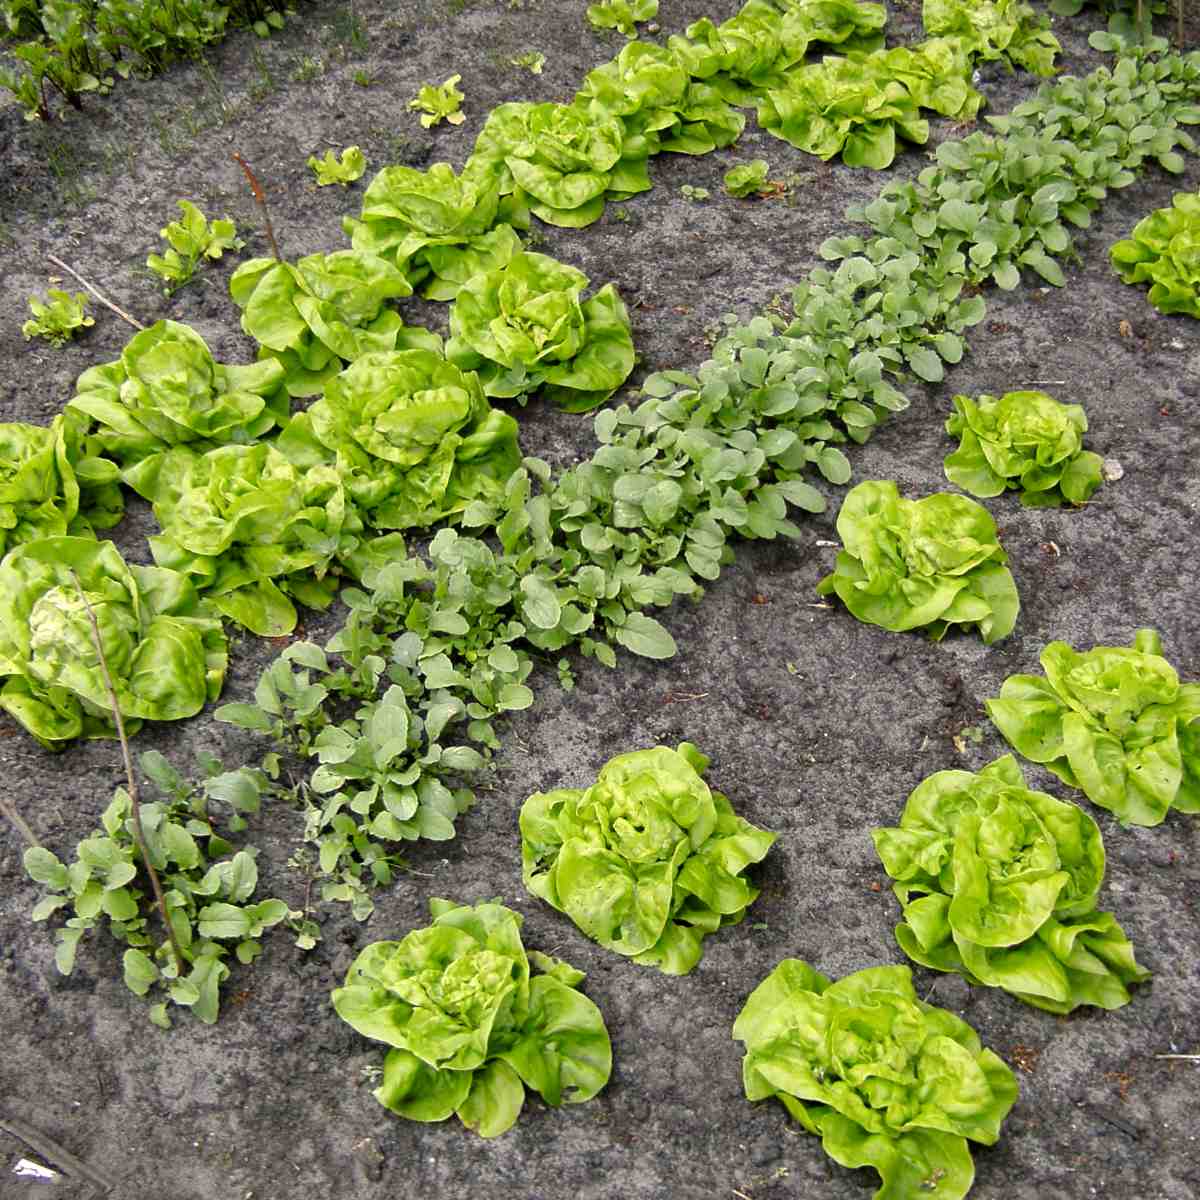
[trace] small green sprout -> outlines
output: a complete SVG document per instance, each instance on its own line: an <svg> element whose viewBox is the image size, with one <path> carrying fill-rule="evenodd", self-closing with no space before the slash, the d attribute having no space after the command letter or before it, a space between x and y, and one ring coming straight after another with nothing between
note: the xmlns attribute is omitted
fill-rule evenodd
<svg viewBox="0 0 1200 1200"><path fill-rule="evenodd" d="M684 199L688 200L694 203L702 202L708 199L710 195L708 189L685 184L681 186L680 193Z"/></svg>
<svg viewBox="0 0 1200 1200"><path fill-rule="evenodd" d="M587 21L597 30L616 29L629 39L636 38L636 23L652 20L658 13L658 0L600 0L599 3L589 5L586 11Z"/></svg>
<svg viewBox="0 0 1200 1200"><path fill-rule="evenodd" d="M528 70L531 74L538 75L542 74L545 61L545 55L539 51L529 50L508 60L511 66Z"/></svg>
<svg viewBox="0 0 1200 1200"><path fill-rule="evenodd" d="M732 168L724 176L724 188L733 197L742 198L762 194L769 186L767 180L769 165L766 160L758 159Z"/></svg>
<svg viewBox="0 0 1200 1200"><path fill-rule="evenodd" d="M311 155L306 162L315 174L317 186L323 187L338 184L344 187L357 180L364 174L366 167L366 159L361 149L356 145L345 148L341 153L340 161L333 150L326 150L323 160Z"/></svg>
<svg viewBox="0 0 1200 1200"><path fill-rule="evenodd" d="M87 297L82 293L78 293L73 297L68 293L58 289L50 289L44 301L32 296L27 299L32 315L22 326L22 334L27 341L39 335L56 347L65 345L80 329L92 326L95 320L86 314Z"/></svg>
<svg viewBox="0 0 1200 1200"><path fill-rule="evenodd" d="M235 224L230 219L217 219L209 222L198 208L189 201L180 199L177 203L183 213L182 219L169 224L160 231L160 236L170 244L164 255L150 254L146 261L147 267L162 278L166 284L163 293L169 295L191 279L201 258L219 259L226 250L239 250L245 243L237 236Z"/></svg>
<svg viewBox="0 0 1200 1200"><path fill-rule="evenodd" d="M424 112L419 121L424 128L429 128L437 124L443 119L453 125L460 125L465 119L465 114L459 111L465 95L456 86L461 79L461 75L455 74L450 77L441 85L424 85L408 105L410 110Z"/></svg>

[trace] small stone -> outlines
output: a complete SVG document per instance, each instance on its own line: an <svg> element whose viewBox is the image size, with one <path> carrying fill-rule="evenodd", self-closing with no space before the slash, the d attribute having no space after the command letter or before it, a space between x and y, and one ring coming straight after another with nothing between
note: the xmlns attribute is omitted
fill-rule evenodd
<svg viewBox="0 0 1200 1200"><path fill-rule="evenodd" d="M1125 473L1122 464L1115 458L1104 459L1102 466L1102 476L1107 481L1115 481L1121 479Z"/></svg>

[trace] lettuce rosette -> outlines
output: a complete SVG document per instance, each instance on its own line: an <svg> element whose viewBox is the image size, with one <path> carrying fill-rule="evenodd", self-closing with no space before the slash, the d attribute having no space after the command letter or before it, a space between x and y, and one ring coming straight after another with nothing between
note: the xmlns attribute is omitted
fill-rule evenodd
<svg viewBox="0 0 1200 1200"><path fill-rule="evenodd" d="M899 46L865 55L852 55L882 78L896 80L905 86L919 108L926 108L960 122L974 121L985 99L971 84L972 70L971 61L960 40L952 38L932 38L915 46Z"/></svg>
<svg viewBox="0 0 1200 1200"><path fill-rule="evenodd" d="M413 291L403 272L379 255L355 249L326 254L312 254L293 264L266 258L251 259L236 270L230 281L231 296L243 311L241 328L264 347L262 358L279 360L288 392L295 396L319 395L325 383L346 365L367 353L415 347L436 348L440 339L422 327L406 327L399 314L387 305L390 300L409 296Z"/></svg>
<svg viewBox="0 0 1200 1200"><path fill-rule="evenodd" d="M488 397L523 397L540 390L545 397L571 412L585 412L606 401L634 369L635 355L627 310L612 284L607 284L586 301L582 295L590 281L583 272L540 253L520 252L498 270L474 277L459 291L450 313L451 336L446 348L447 358L465 371L477 372Z"/></svg>
<svg viewBox="0 0 1200 1200"><path fill-rule="evenodd" d="M1021 503L1028 507L1056 507L1064 501L1077 505L1085 503L1102 481L1102 460L1096 453L1083 450L1083 435L1089 426L1082 406L1062 404L1041 391L1014 391L997 398L982 394L977 401L963 395L953 396L954 414L947 419L946 432L960 438L960 446L944 460L947 479L972 495L985 498L997 496L1009 489L1019 490Z"/></svg>
<svg viewBox="0 0 1200 1200"><path fill-rule="evenodd" d="M703 939L717 929L740 922L759 891L742 878L743 870L764 857L778 836L739 818L724 795L711 790L701 777L710 760L686 741L675 750L662 746L620 755L606 763L592 787L537 793L526 799L519 816L524 884L529 891L570 917L584 933L607 948L672 975L688 974L700 960Z"/></svg>
<svg viewBox="0 0 1200 1200"><path fill-rule="evenodd" d="M125 474L128 484L151 502L163 532L148 541L157 564L185 573L223 615L259 636L276 637L291 633L298 620L293 598L311 608L327 608L338 586L329 569L339 555L358 547L352 536L362 525L350 512L341 478L333 467L320 465L301 471L271 444L222 446L199 455L183 447L146 461Z"/></svg>
<svg viewBox="0 0 1200 1200"><path fill-rule="evenodd" d="M498 194L550 224L577 229L589 225L602 215L606 199L624 198L649 189L645 163L651 147L644 135L627 139L622 122L615 117L589 114L583 108L550 103L508 102L493 109L482 128L463 175L493 178Z"/></svg>
<svg viewBox="0 0 1200 1200"><path fill-rule="evenodd" d="M508 1131L520 1115L526 1088L536 1091L549 1106L587 1101L602 1089L611 1075L611 1043L599 1009L577 990L584 975L561 960L523 947L520 931L522 916L495 902L469 907L434 898L430 903L433 923L398 940L368 944L350 967L344 986L331 993L337 1014L363 1036L391 1045L375 1097L389 1110L408 1119L433 1123L454 1115L485 1138Z"/></svg>
<svg viewBox="0 0 1200 1200"><path fill-rule="evenodd" d="M199 450L226 443L249 443L286 422L289 406L282 366L270 360L244 365L217 364L204 340L190 326L163 319L132 337L117 360L88 369L80 375L67 413L87 420L78 426L89 442L125 468L178 445Z"/></svg>
<svg viewBox="0 0 1200 1200"><path fill-rule="evenodd" d="M866 481L847 492L836 521L843 548L837 555L835 570L821 580L816 589L820 595L836 594L858 620L898 632L924 627L938 641L952 625L978 629L985 643L990 645L1011 633L1019 610L1019 598L992 518L982 506L962 496L942 492L913 502L900 497L893 481Z"/></svg>
<svg viewBox="0 0 1200 1200"><path fill-rule="evenodd" d="M636 189L626 177L621 189L609 189L608 198L614 199L648 189L651 183L645 172L645 156L661 152L701 154L729 145L743 132L745 120L713 86L692 81L683 62L671 50L637 41L628 43L614 59L588 73L572 104L594 119L618 117L625 131L622 153L628 175L641 163Z"/></svg>
<svg viewBox="0 0 1200 1200"><path fill-rule="evenodd" d="M744 1043L743 1084L749 1101L777 1097L807 1132L821 1136L824 1151L844 1167L873 1167L883 1181L873 1200L961 1200L973 1183L974 1169L967 1139L991 1146L998 1140L1001 1124L1018 1097L1015 1074L992 1050L984 1049L975 1031L954 1014L919 1000L908 967L901 966L870 967L832 981L799 959L784 959L750 995L733 1026L733 1038Z"/></svg>
<svg viewBox="0 0 1200 1200"><path fill-rule="evenodd" d="M0 555L15 545L47 537L58 536L73 532L79 508L80 489L69 458L63 418L61 413L49 427L17 423L0 423Z"/></svg>
<svg viewBox="0 0 1200 1200"><path fill-rule="evenodd" d="M378 255L395 265L413 288L420 286L426 298L445 301L453 298L462 282L473 274L501 265L521 246L513 226L528 227L528 213L510 197L501 199L498 173L479 160L472 160L458 176L448 163L434 163L426 172L396 164L379 172L365 190L360 218L345 218L343 224L355 250Z"/></svg>
<svg viewBox="0 0 1200 1200"><path fill-rule="evenodd" d="M1112 914L1095 910L1105 868L1104 846L1096 823L1077 806L1027 788L1019 765L1007 754L976 773L949 769L927 777L909 796L898 827L873 829L872 838L902 907L904 921L896 929L897 942L911 959L933 969L959 973L970 982L998 987L1039 1008L1064 1014L1083 1004L1112 1010L1129 1002L1128 986L1150 976L1136 961L1133 948Z"/></svg>
<svg viewBox="0 0 1200 1200"><path fill-rule="evenodd" d="M1171 809L1185 813L1200 813L1200 683L1180 683L1178 674L1163 655L1160 637L1153 629L1140 629L1130 647L1097 646L1083 653L1058 640L1047 645L1039 658L1046 676L1017 674L1004 680L998 697L985 701L990 718L1020 755L1045 766L1069 786L1083 790L1092 802L1113 813L1124 824L1147 826L1160 824Z"/></svg>
<svg viewBox="0 0 1200 1200"><path fill-rule="evenodd" d="M131 733L145 720L174 720L192 716L220 693L227 662L227 644L217 612L201 600L188 578L171 570L126 564L112 542L62 535L19 544L0 561L0 677L7 677L0 692L0 705L45 746L55 750L76 737L115 737L110 699L87 608L90 604L124 724Z"/></svg>
<svg viewBox="0 0 1200 1200"><path fill-rule="evenodd" d="M301 471L333 468L366 524L376 529L392 530L429 525L463 511L473 500L499 501L508 478L521 463L517 423L512 417L490 407L475 373L463 370L431 350L413 350L365 355L328 383L323 398L294 418L277 445Z"/></svg>
<svg viewBox="0 0 1200 1200"><path fill-rule="evenodd" d="M1174 195L1171 205L1154 211L1135 225L1128 239L1119 240L1110 248L1112 265L1126 284L1149 283L1148 301L1165 314L1181 313L1200 319L1200 193L1181 193Z"/></svg>
<svg viewBox="0 0 1200 1200"><path fill-rule="evenodd" d="M1023 0L924 0L922 15L925 30L929 35L957 39L970 57L985 60L1004 59L1010 66L1018 66L1040 76L1052 76L1055 72L1054 61L1062 46L1047 27L1049 22Z"/></svg>

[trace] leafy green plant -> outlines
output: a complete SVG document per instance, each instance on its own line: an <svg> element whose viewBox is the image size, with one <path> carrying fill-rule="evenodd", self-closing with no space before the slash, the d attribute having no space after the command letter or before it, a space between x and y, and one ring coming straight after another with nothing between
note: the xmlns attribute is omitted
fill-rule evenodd
<svg viewBox="0 0 1200 1200"><path fill-rule="evenodd" d="M339 157L332 149L327 150L322 160L313 155L306 162L315 175L317 186L329 186L335 184L346 186L360 178L364 174L366 167L366 159L361 149L357 145L344 148Z"/></svg>
<svg viewBox="0 0 1200 1200"><path fill-rule="evenodd" d="M951 626L977 629L988 646L1008 635L1014 627L1019 607L1017 592L992 518L983 507L964 497L942 492L913 502L900 497L893 481L866 481L847 492L838 516L837 529L844 548L837 555L835 570L820 581L817 590L820 595L836 594L857 619L897 632L926 627L933 640L940 640Z"/></svg>
<svg viewBox="0 0 1200 1200"><path fill-rule="evenodd" d="M1036 14L1033 8L1022 0L977 0L967 3L962 0L923 0L922 18L925 30L929 35L958 38L972 57L988 61L1000 59L1041 76L1054 75L1054 60L1062 48L1049 29L1047 19Z"/></svg>
<svg viewBox="0 0 1200 1200"><path fill-rule="evenodd" d="M541 75L546 61L545 55L539 51L530 49L510 58L509 65L529 71L532 75Z"/></svg>
<svg viewBox="0 0 1200 1200"><path fill-rule="evenodd" d="M699 203L709 199L710 193L708 189L691 185L685 184L680 187L680 194L684 199L694 203Z"/></svg>
<svg viewBox="0 0 1200 1200"><path fill-rule="evenodd" d="M807 1132L821 1136L824 1152L846 1168L872 1167L883 1180L874 1200L962 1200L975 1178L967 1139L991 1146L1019 1092L1014 1074L994 1052L984 1048L974 1030L954 1014L919 1000L908 967L901 966L870 967L832 981L800 959L784 959L749 996L733 1027L733 1038L744 1042L743 1083L751 1102L776 1096Z"/></svg>
<svg viewBox="0 0 1200 1200"><path fill-rule="evenodd" d="M1111 913L1095 911L1105 867L1104 846L1095 821L1075 805L1027 788L1019 765L1007 754L976 773L952 770L931 774L910 794L898 827L873 829L872 838L902 907L904 921L896 929L897 942L911 959L930 968L962 974L969 982L998 987L1039 1008L1063 1014L1085 1004L1112 1010L1129 1002L1128 985L1150 977L1135 961L1133 948Z"/></svg>
<svg viewBox="0 0 1200 1200"><path fill-rule="evenodd" d="M744 198L754 195L762 194L768 187L767 181L769 166L766 160L756 159L748 163L738 165L726 172L723 178L724 186L728 194L738 198Z"/></svg>
<svg viewBox="0 0 1200 1200"><path fill-rule="evenodd" d="M102 827L78 844L70 866L43 847L30 848L23 859L27 874L51 893L35 906L32 920L43 921L62 909L72 913L57 932L56 965L62 975L72 974L81 938L105 922L112 937L129 945L124 954L124 982L137 996L152 996L151 1022L170 1028L169 1003L189 1008L199 1020L210 1025L218 1019L220 986L231 974L225 959L232 953L245 965L261 954L261 934L293 913L281 899L253 900L259 878L254 847L237 850L223 837L209 807L215 802L232 811L225 818L230 831L246 827L242 813L255 813L270 785L264 774L244 768L225 773L215 759L205 758L206 779L192 788L162 756L153 751L140 759L142 771L165 795L162 801L141 805L141 827L150 858L157 870L183 970L173 957L171 940L156 941L153 931L155 901L145 880L129 793L121 787L101 817Z"/></svg>
<svg viewBox="0 0 1200 1200"><path fill-rule="evenodd" d="M27 341L36 336L45 338L52 346L59 347L64 345L83 329L94 325L94 319L86 313L89 298L83 293L76 293L73 297L67 292L52 287L44 300L31 296L27 298L32 317L22 324L22 334Z"/></svg>
<svg viewBox="0 0 1200 1200"><path fill-rule="evenodd" d="M1082 449L1083 434L1088 426L1082 406L1062 404L1041 391L1015 391L998 398L983 394L976 401L964 395L953 396L954 414L947 419L946 432L960 438L960 446L945 459L946 478L976 497L998 497L1007 489L1019 490L1021 503L1028 507L1056 507L1064 501L1083 505L1102 481L1102 461L1099 455Z"/></svg>
<svg viewBox="0 0 1200 1200"><path fill-rule="evenodd" d="M244 246L244 241L237 237L234 223L228 219L216 219L209 222L198 208L188 200L180 200L176 202L183 213L181 220L170 223L160 231L160 237L167 241L168 248L163 255L151 253L147 258L146 266L163 279L166 285L164 292L168 295L191 280L201 259L219 260L226 250L238 250Z"/></svg>
<svg viewBox="0 0 1200 1200"><path fill-rule="evenodd" d="M365 948L351 966L344 986L331 993L337 1014L362 1035L390 1045L376 1097L389 1110L414 1121L442 1121L453 1114L482 1137L495 1137L516 1123L528 1087L551 1106L588 1101L606 1085L611 1072L611 1044L601 1013L577 988L584 975L559 959L523 948L520 915L494 901L470 907L435 898L429 903L434 922L398 941L375 942Z"/></svg>
<svg viewBox="0 0 1200 1200"><path fill-rule="evenodd" d="M561 789L528 797L520 812L523 879L530 892L566 914L587 935L609 949L672 975L687 974L700 961L702 939L720 928L740 922L758 892L740 876L746 867L763 859L777 837L736 815L724 794L712 791L701 777L710 760L686 741L675 750L662 746L617 756L602 768L595 783L587 789Z"/></svg>
<svg viewBox="0 0 1200 1200"><path fill-rule="evenodd" d="M466 95L455 86L461 81L461 76L455 73L440 85L425 85L421 87L416 97L409 101L408 108L423 114L420 118L421 125L426 129L435 126L445 119L449 125L460 125L465 119L465 114L460 111L462 102Z"/></svg>
<svg viewBox="0 0 1200 1200"><path fill-rule="evenodd" d="M658 0L601 0L587 6L586 17L589 24L597 31L615 29L631 40L637 36L636 23L653 20L658 12Z"/></svg>
<svg viewBox="0 0 1200 1200"><path fill-rule="evenodd" d="M1180 684L1177 673L1163 655L1160 637L1153 629L1141 629L1130 647L1097 646L1080 653L1061 640L1047 644L1040 657L1045 676L1015 674L1004 681L999 696L985 702L991 719L1018 753L1046 767L1071 787L1082 789L1092 802L1114 813L1124 825L1159 825L1172 808L1189 814L1200 810L1200 683Z"/></svg>
<svg viewBox="0 0 1200 1200"><path fill-rule="evenodd" d="M590 282L584 273L541 253L524 251L515 253L501 268L471 277L457 292L450 314L451 337L446 348L447 359L464 370L477 372L487 396L524 398L537 391L569 412L586 412L606 401L634 369L635 355L627 310L611 283L584 301L583 292Z"/></svg>
<svg viewBox="0 0 1200 1200"><path fill-rule="evenodd" d="M174 720L192 716L220 693L227 663L227 643L216 610L200 600L188 578L172 570L126 564L112 542L71 536L42 538L15 546L0 562L0 677L5 677L0 705L46 747L56 750L78 736L113 737L108 690L95 653L85 598L95 611L122 715L134 730L143 720Z"/></svg>
<svg viewBox="0 0 1200 1200"><path fill-rule="evenodd" d="M1173 197L1171 206L1156 210L1136 224L1129 238L1118 241L1109 250L1114 267L1125 283L1150 283L1147 299L1160 311L1168 314L1181 313L1200 318L1200 192L1194 193L1178 193Z"/></svg>

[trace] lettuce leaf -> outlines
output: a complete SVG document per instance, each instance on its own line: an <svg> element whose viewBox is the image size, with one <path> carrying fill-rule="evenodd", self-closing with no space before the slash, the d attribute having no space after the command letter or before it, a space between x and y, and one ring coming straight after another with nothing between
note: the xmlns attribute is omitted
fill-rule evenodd
<svg viewBox="0 0 1200 1200"><path fill-rule="evenodd" d="M1200 192L1175 194L1171 206L1153 211L1135 226L1129 239L1120 240L1111 247L1110 255L1114 267L1126 283L1151 283L1147 298L1161 313L1180 313L1200 318Z"/></svg>

